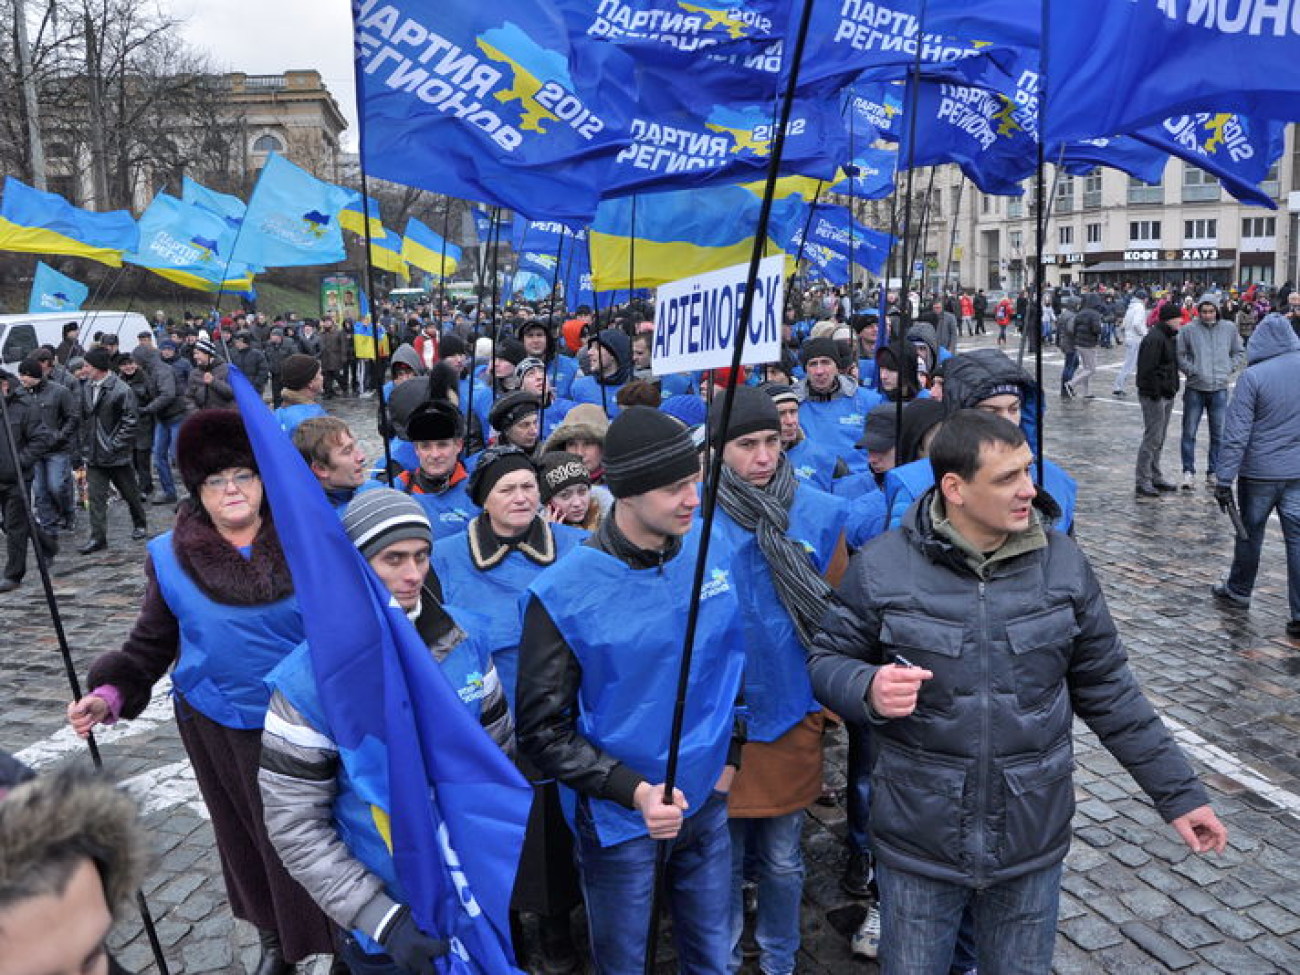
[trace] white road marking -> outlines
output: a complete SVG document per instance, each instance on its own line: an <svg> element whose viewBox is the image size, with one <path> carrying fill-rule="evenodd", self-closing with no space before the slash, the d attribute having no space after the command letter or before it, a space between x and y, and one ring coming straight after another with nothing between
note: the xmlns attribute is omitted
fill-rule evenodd
<svg viewBox="0 0 1300 975"><path fill-rule="evenodd" d="M103 747L153 731L161 724L172 719L171 686L170 678L164 678L155 688L149 704L138 718L130 721L122 721L110 726L100 726L95 731L96 742ZM51 736L16 753L18 759L33 768L39 768L56 763L72 753L85 750L87 744L65 724Z"/></svg>
<svg viewBox="0 0 1300 975"><path fill-rule="evenodd" d="M1232 779L1291 814L1295 818L1300 819L1300 796L1276 785L1266 776L1223 749L1211 743L1192 729L1169 717L1163 717L1164 722L1186 753L1214 771Z"/></svg>

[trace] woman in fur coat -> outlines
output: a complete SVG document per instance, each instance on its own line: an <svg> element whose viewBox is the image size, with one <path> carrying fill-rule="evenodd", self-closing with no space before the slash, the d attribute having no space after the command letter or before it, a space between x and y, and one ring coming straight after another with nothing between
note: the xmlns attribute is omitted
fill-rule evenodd
<svg viewBox="0 0 1300 975"><path fill-rule="evenodd" d="M303 626L286 561L267 508L255 459L239 414L232 410L202 410L187 418L178 434L178 465L189 496L180 506L173 530L152 540L148 546L145 595L138 619L121 649L100 655L90 667L88 695L68 707L72 727L84 737L96 724L137 717L149 702L153 687L171 667L177 726L211 817L232 913L258 928L263 952L255 975L287 975L299 959L333 950L330 924L305 891L287 874L266 834L257 780L262 726L270 697L263 678L304 639Z"/></svg>

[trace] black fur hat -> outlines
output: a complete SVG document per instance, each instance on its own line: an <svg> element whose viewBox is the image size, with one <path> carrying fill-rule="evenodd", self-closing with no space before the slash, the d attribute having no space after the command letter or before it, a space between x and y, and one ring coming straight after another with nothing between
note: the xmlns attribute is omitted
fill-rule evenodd
<svg viewBox="0 0 1300 975"><path fill-rule="evenodd" d="M247 468L256 472L258 468L242 419L235 409L204 409L191 414L180 426L177 443L177 461L182 479L189 493L197 499L203 479L215 473L231 468Z"/></svg>

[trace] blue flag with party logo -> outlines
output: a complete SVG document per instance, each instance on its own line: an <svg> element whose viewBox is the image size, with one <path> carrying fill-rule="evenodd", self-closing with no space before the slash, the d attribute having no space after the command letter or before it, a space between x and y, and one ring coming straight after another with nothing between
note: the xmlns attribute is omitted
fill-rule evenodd
<svg viewBox="0 0 1300 975"><path fill-rule="evenodd" d="M813 205L805 222L807 228L806 245L818 245L849 258L854 263L876 273L882 268L894 243L894 239L887 233L873 229L851 217L846 207L832 204L819 203Z"/></svg>
<svg viewBox="0 0 1300 975"><path fill-rule="evenodd" d="M1300 8L1290 2L1208 2L1201 0L1113 0L1082 2L1056 1L1046 4L1046 70L1050 80L1044 126L1048 143L1131 132L1187 112L1234 112L1261 119L1300 120L1300 73L1297 69L1297 52L1300 48Z"/></svg>
<svg viewBox="0 0 1300 975"><path fill-rule="evenodd" d="M1277 203L1258 186L1284 151L1286 123L1276 120L1252 118L1232 113L1200 112L1171 117L1154 126L1145 127L1133 133L1135 140L1184 160L1218 178L1231 195L1245 203L1277 209Z"/></svg>
<svg viewBox="0 0 1300 975"><path fill-rule="evenodd" d="M247 379L232 365L231 380L301 609L319 700L343 760L356 780L386 785L387 808L372 806L377 826L389 846L402 898L420 930L448 941L450 952L436 967L441 974L514 975L517 971L510 939L509 904L532 798L531 787L463 704L422 638L348 537L308 467Z"/></svg>
<svg viewBox="0 0 1300 975"><path fill-rule="evenodd" d="M881 199L893 193L895 172L898 164L898 154L895 148L869 148L856 151L850 162L843 167L845 177L828 188L830 193L853 196L858 199Z"/></svg>
<svg viewBox="0 0 1300 975"><path fill-rule="evenodd" d="M231 260L238 229L210 210L191 204L165 193L158 193L139 219L139 246L123 260L151 269L178 271L211 284L246 278L250 270L244 263Z"/></svg>
<svg viewBox="0 0 1300 975"><path fill-rule="evenodd" d="M573 37L553 0L506 0L496 3L446 3L441 0L361 0L353 5L363 166L369 174L427 190L503 206L535 218L587 220L594 211L616 154L627 142L627 108L634 104L628 55L616 46Z"/></svg>
<svg viewBox="0 0 1300 975"><path fill-rule="evenodd" d="M1148 184L1159 183L1170 157L1168 152L1146 144L1130 136L1077 140L1047 152L1046 160L1059 164L1065 172L1075 175L1085 175L1098 166L1122 171Z"/></svg>
<svg viewBox="0 0 1300 975"><path fill-rule="evenodd" d="M199 183L188 176L182 178L182 202L203 208L219 215L233 228L238 229L242 224L246 209L246 204L236 196L215 191Z"/></svg>
<svg viewBox="0 0 1300 975"><path fill-rule="evenodd" d="M320 180L276 153L271 153L248 202L243 225L234 246L234 261L266 267L290 267L334 263L346 257L339 212L357 196L354 191Z"/></svg>
<svg viewBox="0 0 1300 975"><path fill-rule="evenodd" d="M89 293L89 287L59 272L42 261L38 261L33 279L28 308L28 313L68 312L80 310Z"/></svg>
<svg viewBox="0 0 1300 975"><path fill-rule="evenodd" d="M685 58L673 52L638 66L638 103L631 122L632 143L622 150L603 196L608 198L661 189L701 187L761 179L767 172L778 127L780 105L774 76L701 57ZM848 152L848 140L834 99L795 97L781 153L780 172L831 180Z"/></svg>
<svg viewBox="0 0 1300 975"><path fill-rule="evenodd" d="M850 133L854 147L869 144L878 139L897 143L901 137L904 118L902 114L904 87L901 83L890 81L857 81L843 88L845 128Z"/></svg>
<svg viewBox="0 0 1300 975"><path fill-rule="evenodd" d="M907 126L900 141L899 158L911 160L915 167L954 163L985 193L1020 196L1020 181L1035 171L1037 158L1036 115L1021 108L1014 97L978 88L921 80L908 83L908 96L917 99L915 127Z"/></svg>
<svg viewBox="0 0 1300 975"><path fill-rule="evenodd" d="M764 45L780 38L786 28L789 5L787 0L598 0L558 0L558 4L568 17L571 31L586 38L633 47L663 45L684 52L702 52L717 46L727 53L742 52L752 45Z"/></svg>

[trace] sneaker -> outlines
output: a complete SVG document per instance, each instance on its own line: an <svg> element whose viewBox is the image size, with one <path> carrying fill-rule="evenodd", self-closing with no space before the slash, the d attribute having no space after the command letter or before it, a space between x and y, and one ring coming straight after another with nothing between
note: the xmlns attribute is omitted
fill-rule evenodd
<svg viewBox="0 0 1300 975"><path fill-rule="evenodd" d="M1181 488L1184 490L1194 490L1195 477L1194 472L1186 471L1182 473L1181 484Z"/></svg>
<svg viewBox="0 0 1300 975"><path fill-rule="evenodd" d="M1178 489L1177 485L1171 483L1166 481L1156 481L1152 483L1158 492L1176 492Z"/></svg>
<svg viewBox="0 0 1300 975"><path fill-rule="evenodd" d="M881 928L881 920L878 907L874 902L869 908L860 926L851 939L851 951L853 955L873 959L877 957L879 948Z"/></svg>
<svg viewBox="0 0 1300 975"><path fill-rule="evenodd" d="M1111 394L1116 397L1126 397L1126 391L1122 389L1114 389Z"/></svg>
<svg viewBox="0 0 1300 975"><path fill-rule="evenodd" d="M1154 487L1146 485L1138 484L1135 489L1136 496L1150 498L1159 497L1161 492Z"/></svg>
<svg viewBox="0 0 1300 975"><path fill-rule="evenodd" d="M1068 382L1063 384L1063 389L1067 397L1072 399L1077 397L1077 393L1072 383Z"/></svg>
<svg viewBox="0 0 1300 975"><path fill-rule="evenodd" d="M1211 586L1211 593L1218 600L1240 608L1247 608L1250 604L1250 598L1241 596L1227 588L1226 581L1221 581ZM1287 625L1289 634L1291 624Z"/></svg>

